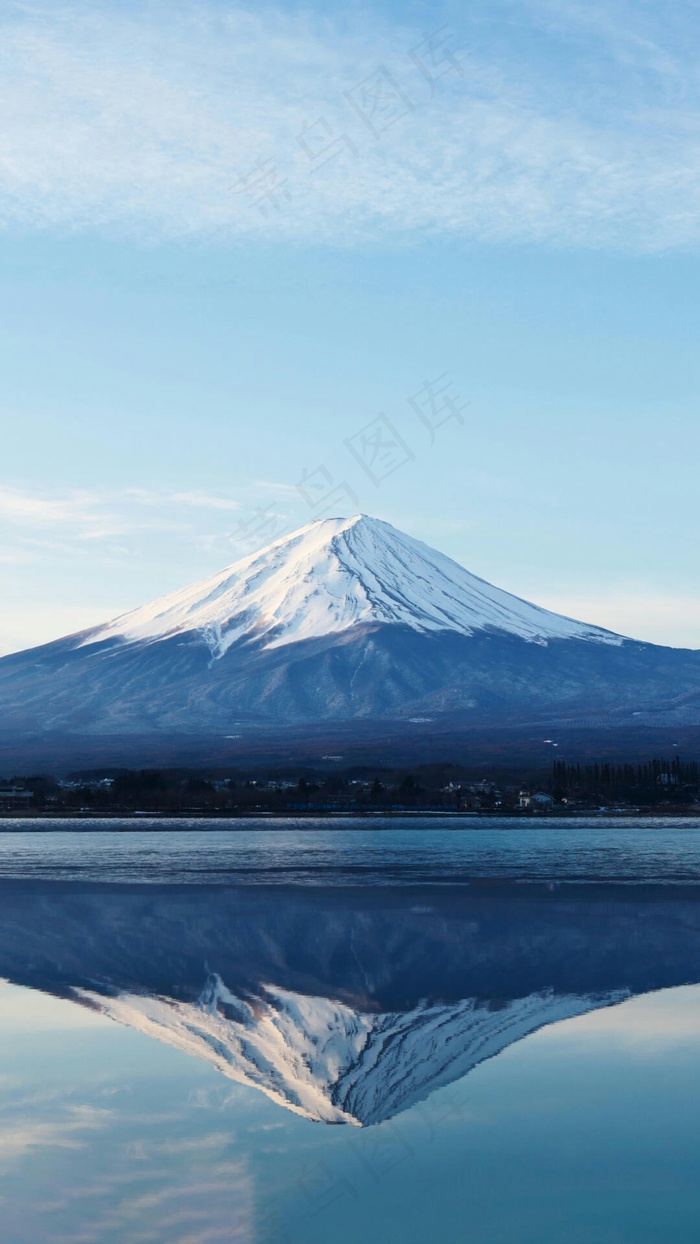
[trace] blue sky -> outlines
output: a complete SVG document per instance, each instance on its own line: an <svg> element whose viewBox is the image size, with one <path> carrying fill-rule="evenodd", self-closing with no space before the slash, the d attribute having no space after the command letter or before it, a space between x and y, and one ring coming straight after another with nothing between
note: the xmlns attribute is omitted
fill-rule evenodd
<svg viewBox="0 0 700 1244"><path fill-rule="evenodd" d="M204 3L0 4L0 221L2 425L0 484L1 653L99 621L217 569L253 547L325 512L371 512L434 544L492 582L549 606L643 638L700 647L700 599L696 571L699 362L697 348L700 233L700 78L693 54L700 32L699 7L531 2L433 6L381 4L348 15L313 6ZM386 447L373 462L369 444Z"/></svg>

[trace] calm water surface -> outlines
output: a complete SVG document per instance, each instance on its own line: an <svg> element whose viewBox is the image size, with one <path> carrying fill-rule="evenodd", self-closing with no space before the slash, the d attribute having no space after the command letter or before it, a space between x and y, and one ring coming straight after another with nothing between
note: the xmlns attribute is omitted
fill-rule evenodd
<svg viewBox="0 0 700 1244"><path fill-rule="evenodd" d="M198 821L170 837L162 822L147 824L38 823L0 836L0 1235L7 1244L211 1244L357 1244L570 1244L685 1244L700 1235L700 821L459 822L412 819L407 825L373 819L345 824L285 820L233 828Z"/></svg>
<svg viewBox="0 0 700 1244"><path fill-rule="evenodd" d="M640 880L700 883L700 819L666 817L636 821L625 818L570 819L553 822L490 819L485 821L413 817L407 822L374 817L332 821L303 818L244 820L231 829L228 822L200 820L172 822L148 819L12 822L12 832L0 832L0 876L106 880L114 881L253 882L306 884L364 882L373 885L453 881L497 877L526 880Z"/></svg>

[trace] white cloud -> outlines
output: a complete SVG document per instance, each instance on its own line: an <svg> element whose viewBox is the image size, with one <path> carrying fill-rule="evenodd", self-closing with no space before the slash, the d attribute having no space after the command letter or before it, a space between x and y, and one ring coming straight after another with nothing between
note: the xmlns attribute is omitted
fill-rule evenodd
<svg viewBox="0 0 700 1244"><path fill-rule="evenodd" d="M249 485L240 487L238 496L195 490L125 488L121 490L66 492L0 486L0 656L59 638L107 621L157 595L230 563L245 552L231 537ZM177 547L177 572L172 570L173 547ZM115 571L120 567L129 567L120 577ZM52 581L51 593L47 595L46 581ZM61 567L61 575L55 579L56 565ZM257 498L258 485L251 485Z"/></svg>
<svg viewBox="0 0 700 1244"><path fill-rule="evenodd" d="M174 530L188 525L190 510L231 513L241 509L241 501L235 498L195 491L160 490L154 491L132 488L112 491L78 492L58 494L0 485L0 531L7 544L0 545L0 561L10 564L26 561L32 549L55 547L58 541L82 544L86 541L102 541L125 535L135 530ZM13 536L18 543L10 543Z"/></svg>
<svg viewBox="0 0 700 1244"><path fill-rule="evenodd" d="M258 238L351 243L421 231L495 240L519 240L646 250L697 246L700 241L700 97L692 63L679 52L680 32L664 47L665 20L618 9L609 16L574 5L530 5L531 18L554 27L562 41L593 37L599 63L610 57L601 111L596 71L582 63L574 91L552 63L518 58L516 45L503 65L483 49L465 56L463 77L454 72L439 80L433 94L409 54L424 36L420 30L383 24L377 16L342 20L202 0L196 4L155 4L127 10L97 3L91 7L7 5L0 27L0 224L22 228L103 229L151 238L194 236L227 240ZM347 102L346 91L361 101L359 85L384 63L412 106L377 138ZM322 168L311 162L297 139L305 120L353 142ZM253 186L257 161L272 161L278 181L258 206Z"/></svg>
<svg viewBox="0 0 700 1244"><path fill-rule="evenodd" d="M15 575L17 588L4 587L0 615L0 656L105 622L163 593L206 576L309 520L295 487L258 478L238 485L230 496L198 490L126 488L122 491L56 493L0 486L0 565L7 583ZM552 586L513 580L498 585L555 612L605 627L637 640L700 649L700 596L691 592L683 594L648 582L601 585L565 585L556 590ZM48 602L41 573L59 559L64 571ZM412 516L392 516L392 521L410 531L416 526ZM460 523L446 521L437 524L446 533L460 528ZM118 580L108 572L108 566L125 566ZM171 568L174 542L178 551L176 575ZM277 522L273 530L266 525L271 516Z"/></svg>
<svg viewBox="0 0 700 1244"><path fill-rule="evenodd" d="M170 502L175 505L183 505L203 509L227 511L238 511L241 507L241 502L235 499L199 492L175 492L169 495Z"/></svg>
<svg viewBox="0 0 700 1244"><path fill-rule="evenodd" d="M55 1231L54 1238L67 1244L98 1244L117 1238L127 1238L131 1241L158 1244L165 1240L179 1244L248 1244L254 1237L254 1207L252 1183L246 1162L239 1160L214 1161L217 1146L223 1150L230 1146L230 1138L212 1137L213 1144L198 1146L194 1136L190 1145L168 1147L157 1142L145 1146L142 1158L147 1162L151 1153L157 1162L160 1155L168 1156L169 1166L165 1169L147 1164L144 1172L132 1171L130 1180L124 1180L120 1189L111 1181L95 1181L68 1193L58 1207L70 1206L89 1195L92 1213L67 1235ZM140 1187L144 1174L149 1182L145 1190Z"/></svg>
<svg viewBox="0 0 700 1244"><path fill-rule="evenodd" d="M591 0L526 0L526 7L535 22L554 32L565 41L579 43L593 43L599 57L613 61L619 66L652 71L666 80L677 81L680 76L679 56L664 48L663 41L668 39L673 26L692 15L687 5L678 4L676 14L665 13L660 23L657 4L644 6L636 0L629 4L624 0L606 0L602 3Z"/></svg>
<svg viewBox="0 0 700 1244"><path fill-rule="evenodd" d="M57 524L74 524L92 523L96 499L92 494L82 492L58 498L32 493L26 490L14 489L0 485L0 521L14 522L26 526L52 527Z"/></svg>
<svg viewBox="0 0 700 1244"><path fill-rule="evenodd" d="M87 1133L102 1129L111 1115L107 1112L87 1106L70 1106L65 1109L64 1117L58 1121L45 1122L34 1119L17 1118L0 1124L0 1174L7 1174L21 1158L39 1149L83 1149L88 1141Z"/></svg>

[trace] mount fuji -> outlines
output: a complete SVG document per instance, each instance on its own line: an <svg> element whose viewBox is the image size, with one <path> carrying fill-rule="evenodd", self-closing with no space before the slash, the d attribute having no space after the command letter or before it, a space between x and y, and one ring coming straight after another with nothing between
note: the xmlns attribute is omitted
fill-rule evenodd
<svg viewBox="0 0 700 1244"><path fill-rule="evenodd" d="M320 1123L371 1126L399 1115L542 1027L620 1003L643 993L698 982L700 932L694 886L638 883L554 886L501 878L485 885L326 885L304 886L170 882L108 884L99 867L80 853L80 881L0 879L0 978L80 1004L201 1060L227 1078L260 1091L283 1108ZM109 870L115 879L124 862Z"/></svg>
<svg viewBox="0 0 700 1244"><path fill-rule="evenodd" d="M700 724L700 653L642 643L542 609L483 581L446 556L375 518L359 516L318 520L244 558L214 576L94 628L0 660L0 735L27 740L40 737L225 738L242 726L282 729L345 723L404 723L418 719L472 726L519 726L527 723L678 726Z"/></svg>
<svg viewBox="0 0 700 1244"><path fill-rule="evenodd" d="M84 634L81 647L113 640L127 644L156 642L196 634L208 648L213 660L221 659L237 641L254 641L264 650L341 634L357 626L403 626L420 633L451 632L467 636L490 629L542 644L551 639L574 638L621 644L620 636L552 614L485 583L443 555L381 521L360 515L345 519L318 520L229 567L212 578L165 597Z"/></svg>
<svg viewBox="0 0 700 1244"><path fill-rule="evenodd" d="M558 995L550 991L502 1002L492 1008L471 997L449 1005L420 1004L406 1013L364 1013L328 997L309 997L264 985L253 1001L233 995L219 976L211 976L196 1001L189 1004L170 997L75 989L68 996L118 1022L205 1061L230 1080L258 1089L284 1108L315 1122L369 1126L386 1121L468 1074L474 1067L543 1027L624 1001L630 995L624 990L587 995Z"/></svg>

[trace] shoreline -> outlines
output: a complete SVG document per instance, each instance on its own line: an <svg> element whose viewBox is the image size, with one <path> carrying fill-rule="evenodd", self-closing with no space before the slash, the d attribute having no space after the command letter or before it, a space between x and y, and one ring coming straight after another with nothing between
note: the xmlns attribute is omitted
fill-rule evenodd
<svg viewBox="0 0 700 1244"><path fill-rule="evenodd" d="M161 821L170 825L174 822L218 822L223 826L243 822L273 820L336 822L359 820L385 820L408 821L422 819L468 822L511 821L517 823L549 823L560 821L610 819L631 820L652 820L669 819L700 820L700 806L687 806L652 808L622 808L572 809L543 812L517 811L464 811L429 809L343 810L280 810L260 809L252 811L216 812L194 810L173 812L162 810L126 810L119 812L98 812L83 810L74 812L6 811L0 813L0 832L9 832L13 826L20 826L27 822L134 822Z"/></svg>

